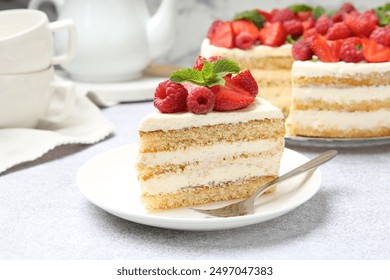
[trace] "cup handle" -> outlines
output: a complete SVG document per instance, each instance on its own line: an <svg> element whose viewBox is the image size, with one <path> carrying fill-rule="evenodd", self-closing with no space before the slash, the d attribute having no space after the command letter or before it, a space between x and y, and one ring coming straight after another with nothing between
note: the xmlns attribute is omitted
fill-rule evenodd
<svg viewBox="0 0 390 280"><path fill-rule="evenodd" d="M68 43L66 52L62 54L52 57L51 63L54 65L58 64L62 64L68 62L74 58L77 42L77 33L73 20L69 19L65 19L63 20L57 21L49 23L48 25L51 32L54 32L61 29L66 29L68 33Z"/></svg>
<svg viewBox="0 0 390 280"><path fill-rule="evenodd" d="M52 99L54 98L56 94L65 95L65 100L64 104L60 107L60 111L57 115L51 116L50 117L50 118L46 120L53 123L57 123L61 122L67 118L73 106L74 106L76 94L74 85L72 82L62 81L53 81L51 84L53 88Z"/></svg>

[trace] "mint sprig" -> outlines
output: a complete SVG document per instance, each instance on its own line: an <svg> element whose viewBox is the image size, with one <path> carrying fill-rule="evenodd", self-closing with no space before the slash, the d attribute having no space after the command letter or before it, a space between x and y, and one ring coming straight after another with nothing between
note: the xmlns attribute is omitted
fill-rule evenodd
<svg viewBox="0 0 390 280"><path fill-rule="evenodd" d="M314 19L318 19L321 16L326 13L326 10L321 6L317 6L315 7L314 7L312 11L312 16L313 14Z"/></svg>
<svg viewBox="0 0 390 280"><path fill-rule="evenodd" d="M312 7L304 4L293 4L295 5L291 5L287 8L289 9L295 13L307 11L312 11L313 9Z"/></svg>
<svg viewBox="0 0 390 280"><path fill-rule="evenodd" d="M261 29L263 26L265 22L265 20L263 16L256 11L258 10L250 10L246 11L243 11L235 14L233 21L237 20L244 19L248 20L254 23L258 29Z"/></svg>
<svg viewBox="0 0 390 280"><path fill-rule="evenodd" d="M390 24L390 1L382 6L378 7L374 9L373 10L378 17L380 26L385 26L389 24Z"/></svg>
<svg viewBox="0 0 390 280"><path fill-rule="evenodd" d="M201 71L191 68L183 69L175 71L172 73L169 79L174 82L181 83L186 82L190 82L197 85L210 87L218 85L224 85L226 81L222 78L228 74L235 74L240 72L240 68L236 62L230 60L224 59L220 59L213 62L210 62L206 60L204 61L204 65Z"/></svg>

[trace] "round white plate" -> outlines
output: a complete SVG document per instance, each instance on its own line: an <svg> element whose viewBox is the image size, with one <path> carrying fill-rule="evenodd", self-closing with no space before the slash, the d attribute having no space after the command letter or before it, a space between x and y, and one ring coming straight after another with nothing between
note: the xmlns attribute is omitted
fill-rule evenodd
<svg viewBox="0 0 390 280"><path fill-rule="evenodd" d="M255 213L247 216L224 218L210 217L193 211L187 208L183 208L151 213L145 210L140 198L141 193L135 169L135 162L138 150L138 144L133 144L114 149L101 154L85 163L79 170L77 177L77 184L80 190L89 201L108 212L121 218L142 224L164 228L182 230L205 231L235 228L258 223L277 217L288 212L302 204L312 197L319 189L321 181L321 173L317 170L313 172L300 175L295 178L278 185L277 190L273 193L261 197L257 200ZM305 156L286 148L282 158L281 169L282 174L308 161ZM220 202L206 205L201 208L212 208L230 203L228 202Z"/></svg>
<svg viewBox="0 0 390 280"><path fill-rule="evenodd" d="M328 148L356 148L377 146L386 145L390 145L390 137L383 137L361 138L317 138L313 137L291 136L285 136L285 144L289 146L311 147Z"/></svg>

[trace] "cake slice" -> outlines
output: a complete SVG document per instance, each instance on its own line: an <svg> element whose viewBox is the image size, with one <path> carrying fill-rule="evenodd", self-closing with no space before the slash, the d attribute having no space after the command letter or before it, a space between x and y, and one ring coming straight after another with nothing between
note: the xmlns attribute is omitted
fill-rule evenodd
<svg viewBox="0 0 390 280"><path fill-rule="evenodd" d="M212 202L248 197L260 186L277 177L279 173L280 162L284 147L284 118L280 110L257 96L257 86L249 72L243 71L239 73L235 71L221 73L219 82L199 86L187 81L180 83L169 81L163 82L156 90L154 104L159 109L144 118L139 127L139 143L140 149L137 163L138 177L142 191L142 199L147 209L152 211L197 205ZM184 70L193 73L203 73L214 66L214 73L218 73L219 66L228 60L218 60L213 62L204 61L207 66L200 70L192 69ZM183 101L176 93L186 98L186 105L176 106ZM172 75L170 79L176 80L184 75ZM187 90L187 95L183 89Z"/></svg>

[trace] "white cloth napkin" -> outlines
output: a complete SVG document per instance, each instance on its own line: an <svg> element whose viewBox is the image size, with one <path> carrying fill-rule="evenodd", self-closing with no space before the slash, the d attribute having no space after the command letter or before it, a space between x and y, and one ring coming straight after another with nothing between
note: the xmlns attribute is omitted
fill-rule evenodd
<svg viewBox="0 0 390 280"><path fill-rule="evenodd" d="M113 124L106 120L98 107L94 104L84 95L77 94L75 103L66 119L60 123L56 123L40 122L36 129L12 128L0 129L0 174L10 168L21 163L35 160L54 148L60 145L69 144L93 144L102 140L114 132L114 128Z"/></svg>

